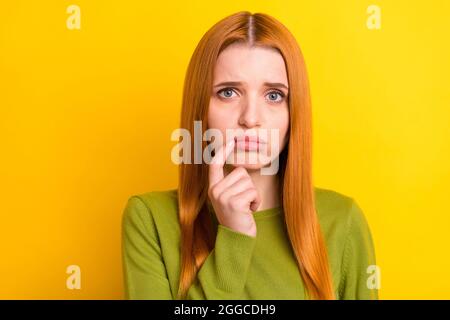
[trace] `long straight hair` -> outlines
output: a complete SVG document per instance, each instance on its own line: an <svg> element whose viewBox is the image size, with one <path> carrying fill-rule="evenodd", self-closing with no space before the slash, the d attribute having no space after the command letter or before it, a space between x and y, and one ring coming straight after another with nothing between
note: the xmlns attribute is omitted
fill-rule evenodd
<svg viewBox="0 0 450 320"><path fill-rule="evenodd" d="M187 129L194 137L194 121L202 121L202 136L207 126L207 114L212 90L213 72L219 54L229 45L237 42L253 46L271 47L278 50L285 62L290 89L288 102L289 108L290 124L288 142L279 158L281 197L288 235L308 297L315 299L335 299L326 246L316 214L312 176L312 119L309 86L306 68L301 51L294 37L284 25L274 18L266 14L242 11L226 17L215 24L206 32L198 44L189 63L184 83L181 119L181 128ZM179 167L178 207L181 232L181 271L177 299L186 299L187 292L195 280L197 272L213 248L215 240L215 232L208 209L208 165L203 162L199 164L182 163ZM202 140L202 151L206 146L206 142ZM191 144L191 156L195 152Z"/></svg>

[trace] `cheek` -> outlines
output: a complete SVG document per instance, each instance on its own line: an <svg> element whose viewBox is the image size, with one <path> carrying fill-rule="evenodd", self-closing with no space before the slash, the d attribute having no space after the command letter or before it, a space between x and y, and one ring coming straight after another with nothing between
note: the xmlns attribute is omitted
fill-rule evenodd
<svg viewBox="0 0 450 320"><path fill-rule="evenodd" d="M214 103L210 103L208 111L208 128L213 128L221 130L224 134L226 129L230 129L234 128L236 124L236 120L234 115L231 109Z"/></svg>
<svg viewBox="0 0 450 320"><path fill-rule="evenodd" d="M273 128L277 128L279 131L279 137L280 145L281 145L285 142L288 137L287 138L287 134L289 127L290 121L288 108L286 106L286 109L283 109L275 118L274 116Z"/></svg>
<svg viewBox="0 0 450 320"><path fill-rule="evenodd" d="M208 123L208 128L211 128L220 129L219 124L220 126L220 120L219 122L220 116L220 112L216 105L211 101L209 106L208 109L208 115L207 119Z"/></svg>
<svg viewBox="0 0 450 320"><path fill-rule="evenodd" d="M283 133L282 135L284 139L284 142L288 137L287 135L288 133L290 121L289 115L288 113L284 122L283 121L283 126L282 130L279 130Z"/></svg>

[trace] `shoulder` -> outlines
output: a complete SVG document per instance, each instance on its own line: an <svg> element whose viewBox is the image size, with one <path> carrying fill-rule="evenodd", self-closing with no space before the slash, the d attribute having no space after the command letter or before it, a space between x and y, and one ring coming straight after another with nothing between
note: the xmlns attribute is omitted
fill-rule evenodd
<svg viewBox="0 0 450 320"><path fill-rule="evenodd" d="M369 232L366 218L358 202L351 196L332 190L323 188L315 187L316 210L321 227L325 237L330 237L337 241L336 237L345 241L353 233L360 233Z"/></svg>
<svg viewBox="0 0 450 320"><path fill-rule="evenodd" d="M332 214L333 212L345 210L350 206L353 199L351 196L329 189L321 188L316 186L314 189L315 192L316 208L321 211L320 214Z"/></svg>
<svg viewBox="0 0 450 320"><path fill-rule="evenodd" d="M369 265L375 264L375 255L372 237L367 221L362 209L353 197L332 190L320 188L315 188L316 200L316 210L321 228L323 234L327 245L334 281L341 286L342 280L350 274L350 278L358 276L365 277L365 268ZM354 271L358 268L362 268L361 271Z"/></svg>
<svg viewBox="0 0 450 320"><path fill-rule="evenodd" d="M178 200L177 189L169 189L171 190L155 191L151 191L139 194L132 195L129 200L133 202L138 202L140 201L146 205L151 211L155 210L158 211L162 210L163 211L172 210L176 209Z"/></svg>
<svg viewBox="0 0 450 320"><path fill-rule="evenodd" d="M354 200L351 196L329 189L315 187L315 202L317 214L319 219L321 223L328 223L340 221L341 222L346 221L349 217L349 212Z"/></svg>
<svg viewBox="0 0 450 320"><path fill-rule="evenodd" d="M142 223L144 226L165 227L169 228L178 225L178 196L177 189L169 189L171 190L153 191L131 195L127 201L123 213L123 223L131 222Z"/></svg>

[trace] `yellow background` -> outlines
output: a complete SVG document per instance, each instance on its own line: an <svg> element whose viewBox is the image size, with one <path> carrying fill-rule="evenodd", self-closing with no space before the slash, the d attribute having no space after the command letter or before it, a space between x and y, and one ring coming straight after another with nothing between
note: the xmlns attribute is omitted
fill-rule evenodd
<svg viewBox="0 0 450 320"><path fill-rule="evenodd" d="M129 195L154 190L162 190L177 187L177 169L169 157L174 144L169 135L178 127L183 80L189 59L201 36L216 22L227 15L242 10L267 13L277 18L294 33L304 53L310 76L314 114L314 165L315 185L353 196L363 208L373 233L381 276L380 298L450 298L449 216L450 160L450 89L450 6L448 1L261 1L15 1L2 1L0 8L0 200L1 204L0 243L0 298L39 299L122 299L123 291L120 246L120 221L123 208ZM66 267L73 264L81 267L81 290L66 289ZM66 8L73 3L81 8L81 30L68 30ZM366 8L372 4L381 7L381 30L368 30Z"/></svg>

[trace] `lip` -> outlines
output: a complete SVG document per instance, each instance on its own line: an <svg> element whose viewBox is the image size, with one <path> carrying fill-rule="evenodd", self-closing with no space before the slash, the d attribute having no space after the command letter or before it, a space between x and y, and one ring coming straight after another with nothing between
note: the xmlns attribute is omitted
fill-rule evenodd
<svg viewBox="0 0 450 320"><path fill-rule="evenodd" d="M235 137L236 147L238 150L247 151L260 151L261 147L261 145L265 144L265 142L257 136L256 136L242 135L244 136Z"/></svg>
<svg viewBox="0 0 450 320"><path fill-rule="evenodd" d="M260 147L260 145L258 142L250 141L241 141L243 140L236 142L236 147L238 150L249 151L259 151Z"/></svg>
<svg viewBox="0 0 450 320"><path fill-rule="evenodd" d="M241 136L236 136L235 138L235 142L237 143L244 142L248 142L262 144L266 142L257 136L243 135Z"/></svg>

